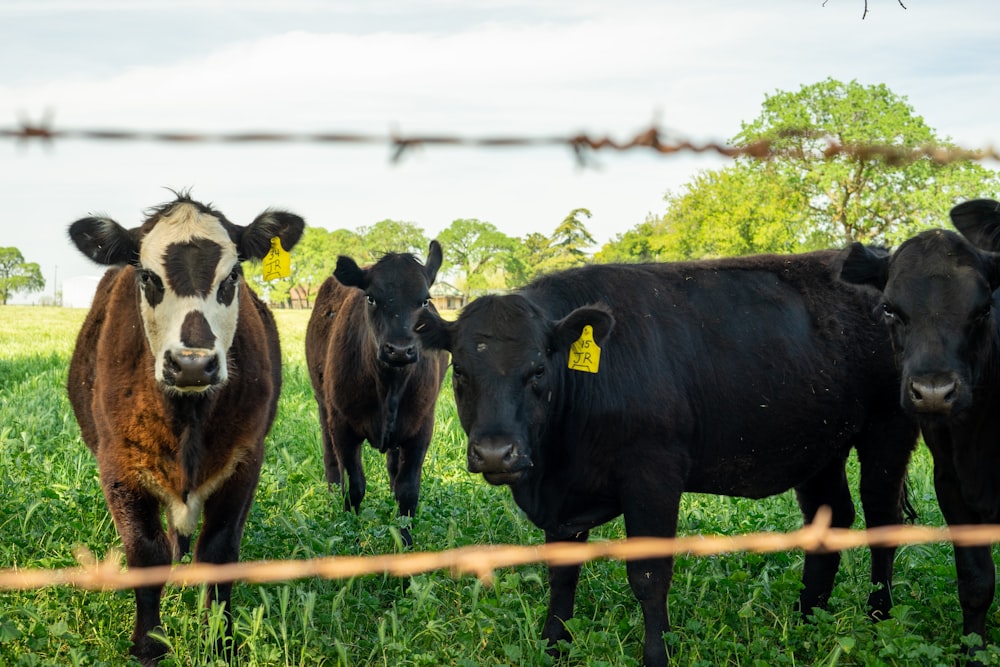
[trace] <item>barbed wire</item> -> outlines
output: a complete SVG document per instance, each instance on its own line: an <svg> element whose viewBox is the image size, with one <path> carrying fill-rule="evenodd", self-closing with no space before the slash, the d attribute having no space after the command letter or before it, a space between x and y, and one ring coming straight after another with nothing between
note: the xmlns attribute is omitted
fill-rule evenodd
<svg viewBox="0 0 1000 667"><path fill-rule="evenodd" d="M874 144L843 144L810 130L783 130L775 140L760 140L740 147L714 141L699 143L687 140L671 139L655 124L622 141L606 137L593 137L585 133L535 137L513 136L472 137L453 135L417 135L320 132L296 133L273 131L243 132L152 131L120 129L57 129L48 120L38 123L23 120L18 126L0 128L0 138L17 140L23 142L69 140L128 142L243 144L252 143L272 144L289 143L336 144L376 144L390 146L391 160L396 163L409 151L417 147L438 146L488 148L511 147L548 147L563 146L571 149L579 163L586 164L589 153L603 150L626 151L645 148L661 155L684 153L714 153L729 158L744 157L765 160L799 153L800 149L783 148L782 144L789 138L801 138L826 143L821 152L825 160L844 155L869 160L881 160L893 166L900 166L926 159L939 164L967 161L1000 160L1000 153L996 148L970 149L944 145L928 144L914 148Z"/></svg>
<svg viewBox="0 0 1000 667"><path fill-rule="evenodd" d="M448 570L455 576L471 574L490 585L496 569L535 563L554 565L577 564L599 559L636 560L688 554L700 557L739 552L766 553L799 549L809 552L830 552L865 546L896 546L950 541L960 546L988 545L1000 542L1000 525L974 525L943 528L897 525L861 530L832 528L830 508L822 506L811 523L794 532L751 533L733 536L686 536L671 538L633 538L585 543L556 542L530 546L516 545L476 545L435 552L405 553L370 556L335 556L298 560L270 560L224 564L195 563L122 570L120 552L111 549L101 562L89 550L77 548L78 567L59 569L0 569L0 590L26 590L65 585L91 590L116 590L167 584L184 586L239 581L255 583L274 583L308 578L341 579L377 574L405 577L437 570Z"/></svg>

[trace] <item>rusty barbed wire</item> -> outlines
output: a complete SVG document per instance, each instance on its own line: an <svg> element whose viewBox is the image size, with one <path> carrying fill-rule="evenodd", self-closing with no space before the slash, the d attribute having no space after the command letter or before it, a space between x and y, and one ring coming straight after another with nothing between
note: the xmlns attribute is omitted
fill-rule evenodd
<svg viewBox="0 0 1000 667"><path fill-rule="evenodd" d="M1000 542L1000 525L973 525L944 528L896 525L860 530L832 528L830 509L822 506L811 524L790 533L754 533L731 536L694 535L671 538L633 538L585 543L551 543L530 546L508 545L488 545L468 546L437 552L402 553L371 556L333 556L302 560L268 560L217 565L202 563L123 570L121 566L121 554L114 549L100 562L85 548L77 552L78 567L59 569L0 569L0 590L26 590L65 585L91 590L118 590L153 585L167 584L184 586L239 581L254 583L273 583L307 578L342 579L374 574L384 574L403 577L439 570L448 570L455 576L472 574L489 585L496 569L534 563L561 565L583 563L598 559L635 560L687 554L699 557L738 552L766 553L799 549L809 552L841 551L862 546L896 546L950 541L961 546L986 545Z"/></svg>
<svg viewBox="0 0 1000 667"><path fill-rule="evenodd" d="M155 131L116 129L56 129L50 120L36 123L24 120L16 127L0 128L0 138L51 143L58 140L77 140L123 142L147 142L189 144L205 143L228 144L265 143L361 144L383 144L391 147L391 161L397 162L410 150L421 147L442 146L484 148L513 147L569 147L579 163L585 164L590 153L604 150L625 151L645 148L662 155L682 153L713 153L729 158L744 157L765 160L789 154L794 150L780 147L782 141L789 138L804 138L826 144L821 153L826 160L843 154L869 160L882 160L895 167L926 159L942 165L963 161L1000 160L1000 153L996 148L972 149L932 144L911 148L889 145L863 144L843 144L808 130L784 130L777 140L761 140L740 147L714 141L698 143L689 140L669 139L661 129L654 125L623 141L580 133L565 135L531 137L515 136L472 137L452 135L405 136L394 132L384 135L360 133L314 132L298 133L274 131L240 132Z"/></svg>

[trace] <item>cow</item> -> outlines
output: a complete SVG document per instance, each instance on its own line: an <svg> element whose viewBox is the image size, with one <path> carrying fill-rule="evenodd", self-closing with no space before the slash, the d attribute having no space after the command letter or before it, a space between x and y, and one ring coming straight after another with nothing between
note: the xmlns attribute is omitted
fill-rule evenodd
<svg viewBox="0 0 1000 667"><path fill-rule="evenodd" d="M413 517L417 508L423 463L433 434L435 405L449 361L446 352L422 353L414 329L419 313L436 312L428 294L443 260L439 242L431 241L425 265L408 253L387 253L371 266L362 269L351 257L339 256L333 275L326 279L319 290L307 328L305 342L307 364L319 411L326 481L331 488L336 484L344 495L345 510L358 512L367 487L360 450L366 440L385 456L389 482L398 504L400 516ZM412 546L412 532L404 525L399 531L402 544Z"/></svg>
<svg viewBox="0 0 1000 667"><path fill-rule="evenodd" d="M263 455L263 441L274 419L281 385L281 361L278 335L272 314L245 284L241 262L261 259L270 252L273 237L289 251L302 235L304 219L287 211L267 210L245 227L230 222L222 213L182 192L171 202L152 208L142 225L128 230L106 216L90 216L71 223L68 236L80 251L98 264L108 266L78 336L68 372L68 394L85 443L96 457L102 487L130 568L166 565L186 554L200 517L202 521L193 556L199 563L237 562L244 527L258 481ZM167 647L148 633L159 627L162 584L135 588L136 614L130 652L144 665L157 665ZM231 661L235 656L230 607L232 583L209 587L206 602L224 605L228 625L215 650ZM160 514L165 511L168 530L164 531Z"/></svg>
<svg viewBox="0 0 1000 667"><path fill-rule="evenodd" d="M940 509L948 525L1000 523L1000 319L996 291L1000 285L1000 217L1000 202L979 199L961 203L951 210L952 221L961 234L942 229L927 230L903 242L891 256L854 243L843 262L842 278L848 282L871 285L882 291L877 311L891 333L901 370L899 401L907 411L916 415L934 463L934 484ZM976 634L985 641L986 617L995 593L995 569L989 546L954 546L963 635Z"/></svg>
<svg viewBox="0 0 1000 667"><path fill-rule="evenodd" d="M543 276L510 294L479 296L451 323L427 313L419 322L424 348L451 351L454 399L467 442L467 468L494 485L509 485L514 501L550 541L586 542L590 529L623 514L627 536L674 537L683 491L760 498L794 489L805 520L810 522L821 505L831 506L834 527L851 527L855 515L844 464L853 446L861 466L860 496L869 527L899 523L903 509L906 470L918 429L895 400L899 377L893 363L887 333L865 311L875 292L839 283L835 275L836 251L824 251L796 256L762 256L677 263L585 266ZM627 562L627 578L644 614L644 664L657 667L669 662L662 635L669 630L667 597L672 575L672 557ZM550 598L542 635L552 645L571 638L564 624L572 615L580 565L549 568ZM828 601L839 564L838 553L806 554L799 608L805 616ZM870 613L876 620L890 613L894 548L872 548Z"/></svg>

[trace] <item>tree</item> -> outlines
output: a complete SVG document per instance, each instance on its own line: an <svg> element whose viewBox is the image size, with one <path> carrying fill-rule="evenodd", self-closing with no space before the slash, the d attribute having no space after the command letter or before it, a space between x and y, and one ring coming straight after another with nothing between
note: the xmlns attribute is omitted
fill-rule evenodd
<svg viewBox="0 0 1000 667"><path fill-rule="evenodd" d="M361 258L354 258L361 264L373 263L384 254L388 252L407 252L422 256L427 250L429 242L422 229L413 223L386 219L369 226L358 227L358 233L362 239L362 243L366 256Z"/></svg>
<svg viewBox="0 0 1000 667"><path fill-rule="evenodd" d="M591 217L591 212L585 208L576 208L571 211L556 228L551 236L549 245L550 253L539 266L540 271L545 273L581 265L587 263L588 259L585 249L594 245L596 241L579 216Z"/></svg>
<svg viewBox="0 0 1000 667"><path fill-rule="evenodd" d="M45 288L45 282L38 264L31 262L25 262L22 253L15 247L0 247L0 303L6 305L11 295L20 292L39 292Z"/></svg>
<svg viewBox="0 0 1000 667"><path fill-rule="evenodd" d="M667 195L667 211L661 218L644 222L607 245L598 255L600 259L672 259L765 252L788 252L825 247L842 247L850 241L894 245L924 228L945 224L948 209L960 200L993 195L1000 189L998 174L970 161L940 165L927 158L900 165L859 149L825 155L831 143L847 147L887 145L906 151L933 144L946 148L954 147L946 140L940 140L906 102L883 85L865 86L828 79L793 92L778 92L765 98L760 117L743 125L733 142L741 146L760 141L768 142L776 155L766 162L743 156L723 170L702 172L679 195Z"/></svg>
<svg viewBox="0 0 1000 667"><path fill-rule="evenodd" d="M782 154L768 163L741 159L739 167L759 172L771 167L774 177L807 195L810 206L806 234L822 244L840 246L852 241L892 244L902 241L920 229L940 223L946 211L959 200L996 193L997 174L969 161L940 166L927 157L908 164L889 164L884 159L859 152L844 152L830 158L823 153L831 141L845 146L886 145L911 150L929 144L954 147L948 140L940 140L906 101L882 84L867 86L828 79L793 92L778 92L765 98L760 117L743 125L734 142L744 145L763 140Z"/></svg>
<svg viewBox="0 0 1000 667"><path fill-rule="evenodd" d="M683 193L667 198L668 211L654 227L656 234L648 240L649 259L662 261L690 259L709 256L720 257L772 252L785 253L808 247L810 240L803 230L808 203L803 192L790 187L771 173L768 165L762 170L750 170L734 167L699 173Z"/></svg>
<svg viewBox="0 0 1000 667"><path fill-rule="evenodd" d="M503 258L514 250L515 241L501 232L491 223L473 219L457 219L437 236L442 245L446 264L449 272L456 272L458 287L468 296L502 285Z"/></svg>
<svg viewBox="0 0 1000 667"><path fill-rule="evenodd" d="M507 287L511 288L526 284L542 273L542 268L552 254L549 238L538 232L531 232L523 238L513 243L511 251L503 257L504 273Z"/></svg>

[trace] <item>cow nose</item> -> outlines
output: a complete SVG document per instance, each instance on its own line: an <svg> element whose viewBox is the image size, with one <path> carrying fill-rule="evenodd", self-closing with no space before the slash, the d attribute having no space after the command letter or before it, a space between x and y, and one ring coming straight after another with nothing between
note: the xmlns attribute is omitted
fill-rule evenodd
<svg viewBox="0 0 1000 667"><path fill-rule="evenodd" d="M174 351L165 352L164 365L164 379L167 383L179 388L192 388L208 386L216 382L219 368L219 362L214 350L188 349Z"/></svg>
<svg viewBox="0 0 1000 667"><path fill-rule="evenodd" d="M529 459L524 455L523 450L516 439L507 437L486 437L470 439L467 455L469 471L473 473L502 473L515 472L532 466Z"/></svg>
<svg viewBox="0 0 1000 667"><path fill-rule="evenodd" d="M397 345L393 343L387 342L382 345L380 356L383 362L395 366L402 366L414 363L418 360L418 352L415 344L411 344Z"/></svg>
<svg viewBox="0 0 1000 667"><path fill-rule="evenodd" d="M946 378L936 377L938 378L913 378L909 384L909 398L915 410L919 412L946 414L950 412L956 400L958 385L956 379L950 377Z"/></svg>

